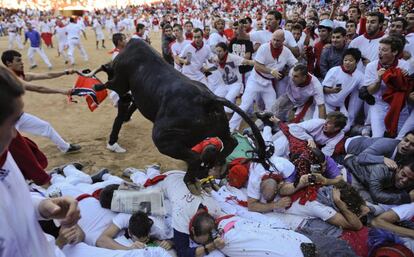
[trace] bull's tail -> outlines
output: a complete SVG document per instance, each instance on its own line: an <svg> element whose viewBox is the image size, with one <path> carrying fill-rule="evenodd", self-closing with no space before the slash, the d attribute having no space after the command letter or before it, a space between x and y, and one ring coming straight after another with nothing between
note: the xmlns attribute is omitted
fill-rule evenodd
<svg viewBox="0 0 414 257"><path fill-rule="evenodd" d="M267 171L270 167L270 166L266 152L266 148L264 140L260 132L260 131L252 119L250 119L246 113L236 105L226 99L221 97L217 97L217 100L224 105L224 106L229 108L240 115L252 129L253 135L255 140L255 144L258 162L260 162L264 167Z"/></svg>

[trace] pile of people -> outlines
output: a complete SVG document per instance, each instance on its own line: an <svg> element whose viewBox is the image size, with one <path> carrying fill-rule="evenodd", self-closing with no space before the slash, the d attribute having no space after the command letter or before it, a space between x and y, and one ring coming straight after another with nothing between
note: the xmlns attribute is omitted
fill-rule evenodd
<svg viewBox="0 0 414 257"><path fill-rule="evenodd" d="M68 143L45 121L23 112L22 96L26 90L44 93L83 95L70 89L58 90L36 85L32 81L59 77L77 73L74 69L44 73L25 73L21 54L14 50L3 51L1 59L5 67L0 67L0 167L1 210L5 217L1 219L2 256L167 256L190 257L215 256L414 256L414 9L411 1L367 2L335 1L329 4L307 2L239 1L235 0L203 1L196 0L119 9L113 8L86 13L82 19L58 17L39 19L37 11L11 13L2 9L0 13L8 15L6 25L11 49L19 39L20 31L26 29L25 38L30 40L29 57L31 68L37 67L32 55L38 51L49 68L53 67L41 47L41 40L51 43L50 35L42 35L54 31L58 37L59 52L69 64L75 65L73 53L76 46L88 58L80 42L86 27L91 26L96 33L96 48L105 48L105 27L115 47L111 53L114 61L130 40L143 40L150 44L149 29L161 34L161 53L166 62L189 79L201 82L215 94L237 104L255 120L266 143L271 164L268 170L248 151L255 148L249 129L243 130L242 117L226 108L230 129L239 139L239 145L223 164L217 160L223 146L219 138L207 138L192 149L200 156L203 165L209 167L209 177L198 181L204 190L199 195L189 190L183 180L185 172L161 167L153 163L144 169L129 168L123 171L123 178L115 176L107 168L89 176L81 163L70 163L46 172L47 158L32 141L18 133L23 132L49 137L61 151L69 153L80 150L80 146ZM107 146L110 151L117 153L127 152L117 142L120 129L137 108L130 93L121 96L111 91L110 96L118 110ZM152 199L133 204L127 195L140 195L145 192L161 198L163 211L159 213Z"/></svg>

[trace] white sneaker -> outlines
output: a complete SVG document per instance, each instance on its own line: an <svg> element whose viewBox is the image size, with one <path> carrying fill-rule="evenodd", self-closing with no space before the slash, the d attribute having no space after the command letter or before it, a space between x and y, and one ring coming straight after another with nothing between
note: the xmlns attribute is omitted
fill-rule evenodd
<svg viewBox="0 0 414 257"><path fill-rule="evenodd" d="M111 151L117 153L125 153L126 151L127 150L123 148L117 143L112 144L114 145L107 144L107 147L106 148Z"/></svg>

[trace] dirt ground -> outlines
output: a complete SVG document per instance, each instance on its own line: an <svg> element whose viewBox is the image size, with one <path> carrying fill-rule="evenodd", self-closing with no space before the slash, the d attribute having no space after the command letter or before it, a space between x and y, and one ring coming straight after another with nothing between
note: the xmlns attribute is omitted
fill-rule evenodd
<svg viewBox="0 0 414 257"><path fill-rule="evenodd" d="M152 123L144 118L138 111L133 115L132 120L123 126L119 136L119 144L127 149L126 153L119 154L108 151L106 145L116 113L116 108L112 106L112 103L108 97L94 112L90 112L84 99L77 97L78 103L69 103L67 98L61 95L50 95L28 92L24 95L25 111L49 122L60 134L66 141L80 144L82 148L81 152L70 154L63 154L49 139L30 135L26 135L35 141L48 158L49 162L48 169L67 163L77 161L85 165L84 171L91 173L103 167L107 168L119 175L125 168L130 167L142 168L146 165L156 162L160 163L163 171L174 169L186 169L184 162L172 159L159 153L151 139ZM84 62L79 52L75 51L76 64L75 69L81 70L87 68L93 69L104 63L110 61L111 57L110 51L113 47L111 40L106 38L106 49L95 50L95 36L92 30L87 28L87 40L81 40L89 56L89 62ZM36 84L53 88L71 88L75 83L77 76L71 75L49 80L36 81ZM55 48L44 49L53 65L52 71L61 71L70 67L64 64L63 58L57 56L57 43L54 38ZM30 71L27 55L28 42L21 52L24 58L25 72L48 72L47 66L43 62L39 56L35 56L39 68ZM152 46L160 51L160 33L151 33ZM7 37L0 37L0 48L1 52L7 49ZM105 79L104 73L99 78Z"/></svg>

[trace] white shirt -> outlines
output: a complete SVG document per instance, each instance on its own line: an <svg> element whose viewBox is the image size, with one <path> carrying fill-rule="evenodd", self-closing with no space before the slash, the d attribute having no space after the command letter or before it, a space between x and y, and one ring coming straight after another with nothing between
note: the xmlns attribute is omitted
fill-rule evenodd
<svg viewBox="0 0 414 257"><path fill-rule="evenodd" d="M277 59L274 59L271 53L270 43L266 43L261 45L258 50L254 60L270 69L275 69L279 71L283 70L287 66L292 67L297 61L297 60L292 53L287 47L283 46L283 49L280 55ZM267 85L270 79L274 79L274 77L269 74L265 74L259 75L254 68L251 75L256 81L262 84ZM262 78L263 76L269 79Z"/></svg>
<svg viewBox="0 0 414 257"><path fill-rule="evenodd" d="M210 46L211 51L215 53L215 48L218 43L222 42L227 44L228 42L225 36L224 35L222 36L217 32L210 34L208 41L208 45Z"/></svg>
<svg viewBox="0 0 414 257"><path fill-rule="evenodd" d="M411 220L414 216L414 203L408 203L410 204L405 204L394 207L392 209L398 216L401 222L402 221L407 221Z"/></svg>
<svg viewBox="0 0 414 257"><path fill-rule="evenodd" d="M405 45L404 50L410 53L411 54L411 58L414 58L414 33L410 33L405 36L405 38L407 42Z"/></svg>
<svg viewBox="0 0 414 257"><path fill-rule="evenodd" d="M38 222L40 215L38 212L38 205L43 198L37 196L31 195L21 172L10 153L8 153L6 161L0 171L0 211L1 215L0 224L0 250L1 256L26 257L55 257L54 248L48 242Z"/></svg>
<svg viewBox="0 0 414 257"><path fill-rule="evenodd" d="M254 44L258 43L263 44L270 42L273 33L267 30L262 30L260 31L254 31L250 32L250 39L253 43ZM294 38L292 33L290 31L283 29L285 38L284 45L288 46L289 47L298 47L297 43Z"/></svg>
<svg viewBox="0 0 414 257"><path fill-rule="evenodd" d="M321 105L325 103L324 98L323 89L321 84L317 78L311 75L312 79L309 85L302 87L298 87L293 81L291 77L293 70L291 69L286 90L287 96L291 100L295 107L303 106L307 102L310 97L313 97L316 105Z"/></svg>
<svg viewBox="0 0 414 257"><path fill-rule="evenodd" d="M378 60L371 62L367 65L367 66L365 70L364 80L363 85L366 86L370 85L376 82L378 78L378 74L377 70L378 66ZM379 90L372 95L375 97L376 101L383 101L382 96L387 87L385 83L381 80L381 85ZM412 72L409 63L405 61L400 59L399 61L398 59L398 63L397 67L407 70L411 74Z"/></svg>
<svg viewBox="0 0 414 257"><path fill-rule="evenodd" d="M191 44L191 41L189 40L184 39L182 42L178 42L177 40L172 44L171 45L171 51L174 57L175 56L180 56L184 48L189 44ZM176 70L181 71L182 67L174 62L174 66Z"/></svg>
<svg viewBox="0 0 414 257"><path fill-rule="evenodd" d="M58 42L61 43L67 42L67 36L66 27L61 27L57 26L55 29L55 30L57 37Z"/></svg>
<svg viewBox="0 0 414 257"><path fill-rule="evenodd" d="M102 26L97 19L94 19L93 23L93 27L95 31L96 34L103 34Z"/></svg>
<svg viewBox="0 0 414 257"><path fill-rule="evenodd" d="M249 171L249 178L247 188L247 196L251 198L263 201L260 190L260 186L262 178L265 174L269 174L261 164L257 163L251 163ZM287 178L291 176L295 170L295 166L288 160L281 157L273 156L269 159L275 166L278 171L274 171L271 166L271 171L275 172L279 171L283 178Z"/></svg>
<svg viewBox="0 0 414 257"><path fill-rule="evenodd" d="M328 71L322 83L322 86L332 88L337 86L335 85L341 84L342 90L337 93L329 94L325 94L325 99L326 103L330 105L335 107L339 107L343 106L348 95L353 91L357 89L363 84L364 74L360 71L356 69L352 75L346 73L342 70L341 66L335 66Z"/></svg>
<svg viewBox="0 0 414 257"><path fill-rule="evenodd" d="M218 64L218 69L220 72L222 76L222 78L225 84L228 85L235 83L242 83L242 77L239 71L239 67L242 63L244 59L244 58L241 57L234 54L228 53L228 55L224 66L222 69Z"/></svg>
<svg viewBox="0 0 414 257"><path fill-rule="evenodd" d="M356 48L360 50L362 54L362 57L364 57L368 59L372 62L378 59L379 49L379 42L383 37L376 39L369 40L363 35L361 35L351 41L348 48Z"/></svg>
<svg viewBox="0 0 414 257"><path fill-rule="evenodd" d="M43 21L39 23L40 27L40 33L51 33L51 29L49 25L44 21Z"/></svg>
<svg viewBox="0 0 414 257"><path fill-rule="evenodd" d="M73 23L69 23L66 27L67 35L67 37L69 40L74 39L80 39L82 29L81 25Z"/></svg>
<svg viewBox="0 0 414 257"><path fill-rule="evenodd" d="M211 51L208 45L204 44L202 48L198 50L196 50L192 44L187 44L184 48L180 56L182 58L190 58L190 64L188 65L183 65L182 69L182 73L191 79L199 81L204 80L202 79L206 77L204 75L201 71L201 67L202 68L204 63L208 60L211 54Z"/></svg>
<svg viewBox="0 0 414 257"><path fill-rule="evenodd" d="M191 194L187 187L184 183L183 180L185 172L177 171L172 171L165 173L167 176L162 183L162 188L167 198L171 201L172 211L172 227L176 230L182 233L189 234L189 223L192 217L195 215L201 204L207 207L211 215L216 218L222 215L222 212L218 203L213 197L205 193L198 196Z"/></svg>

